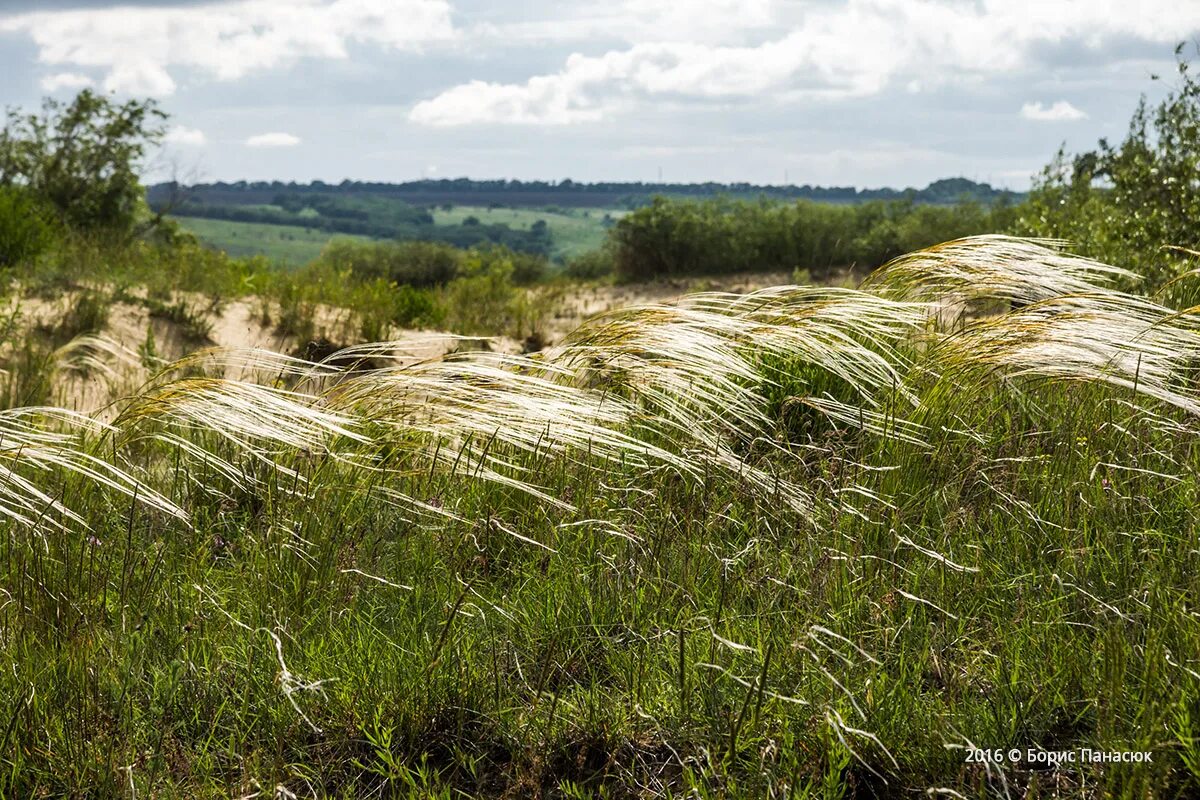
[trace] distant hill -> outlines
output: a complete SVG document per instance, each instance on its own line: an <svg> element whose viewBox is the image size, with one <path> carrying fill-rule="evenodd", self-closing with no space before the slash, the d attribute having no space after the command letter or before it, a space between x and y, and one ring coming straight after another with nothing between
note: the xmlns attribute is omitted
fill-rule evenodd
<svg viewBox="0 0 1200 800"><path fill-rule="evenodd" d="M582 183L568 179L560 181L475 180L462 178L388 183L349 181L333 184L316 181L305 184L290 182L221 182L184 187L172 182L149 187L148 200L154 208L178 208L182 205L203 208L218 206L275 205L282 195L293 201L305 197L376 197L402 201L414 206L468 205L472 206L594 208L634 208L645 204L656 195L699 198L719 196L789 200L803 199L835 203L859 203L867 201L908 199L921 204L948 205L966 199L990 205L999 201L1019 201L1023 195L964 178L949 178L936 181L921 189L857 189L853 187L789 186L759 185L748 183Z"/></svg>

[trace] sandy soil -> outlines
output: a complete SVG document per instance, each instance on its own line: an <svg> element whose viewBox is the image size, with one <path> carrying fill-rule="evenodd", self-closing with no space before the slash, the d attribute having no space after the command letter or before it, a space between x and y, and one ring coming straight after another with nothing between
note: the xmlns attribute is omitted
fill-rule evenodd
<svg viewBox="0 0 1200 800"><path fill-rule="evenodd" d="M84 411L93 411L144 381L150 373L141 362L152 333L154 353L168 362L209 346L236 350L259 349L291 354L303 354L305 343L279 333L263 317L262 301L254 297L238 298L211 310L206 300L198 295L173 297L205 312L204 317L211 325L208 342L187 338L179 324L151 315L145 306L136 302L113 302L102 336L126 352L109 376L65 370L57 379L56 403ZM791 281L787 273L762 273L703 279L678 280L616 286L583 285L555 297L556 310L545 323L546 345L555 343L589 317L626 306L669 302L685 294L700 291L744 292ZM442 330L394 330L392 336L394 357L415 361L437 358L457 349L483 349L511 353L522 352L522 343L506 337L468 341ZM70 295L52 300L28 297L19 300L19 327L28 331L51 328L68 312L76 298ZM339 344L351 344L348 310L321 306L315 313L317 335ZM9 337L11 341L20 341L20 334Z"/></svg>

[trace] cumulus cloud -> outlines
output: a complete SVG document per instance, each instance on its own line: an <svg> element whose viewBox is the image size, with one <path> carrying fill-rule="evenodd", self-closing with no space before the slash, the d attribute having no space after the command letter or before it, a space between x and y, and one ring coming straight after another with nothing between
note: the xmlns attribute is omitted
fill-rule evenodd
<svg viewBox="0 0 1200 800"><path fill-rule="evenodd" d="M44 91L53 93L63 89L78 90L92 86L94 82L90 77L76 73L66 72L48 75L42 78L39 84Z"/></svg>
<svg viewBox="0 0 1200 800"><path fill-rule="evenodd" d="M193 147L203 147L207 142L207 137L201 130L180 125L176 125L169 129L164 137L164 142L169 144Z"/></svg>
<svg viewBox="0 0 1200 800"><path fill-rule="evenodd" d="M564 124L593 121L643 95L670 95L715 98L757 95L787 85L805 65L812 62L815 53L799 36L794 34L756 47L720 47L690 43L644 43L625 50L615 50L596 57L573 54L559 73L533 77L523 84L504 84L474 81L450 89L434 98L414 105L410 118L419 123L444 126L478 123ZM827 61L813 90L850 95L870 93L879 89L878 75L887 70L893 51L858 53L854 43L825 40Z"/></svg>
<svg viewBox="0 0 1200 800"><path fill-rule="evenodd" d="M556 2L514 21L476 23L469 28L471 38L489 44L511 44L515 42L581 42L601 40L634 43L649 41L678 41L723 44L735 43L730 39L771 28L786 17L787 0L621 0L607 3Z"/></svg>
<svg viewBox="0 0 1200 800"><path fill-rule="evenodd" d="M300 144L302 140L298 137L292 134L284 132L272 132L255 135L250 137L245 141L246 146L256 148L271 148L292 147Z"/></svg>
<svg viewBox="0 0 1200 800"><path fill-rule="evenodd" d="M0 32L26 33L37 44L39 61L48 65L105 69L104 87L110 91L161 96L175 92L178 68L193 69L219 80L235 80L253 72L285 66L303 57L345 59L348 43L361 42L399 49L417 49L428 44L448 41L455 37L449 0L241 0L176 7L123 7L42 12L0 17Z"/></svg>
<svg viewBox="0 0 1200 800"><path fill-rule="evenodd" d="M1026 119L1038 121L1069 121L1087 119L1088 115L1083 111L1077 108L1068 101L1060 100L1049 106L1043 106L1042 102L1024 103L1019 114Z"/></svg>
<svg viewBox="0 0 1200 800"><path fill-rule="evenodd" d="M874 95L894 82L923 88L957 80L970 80L1031 69L1042 50L1068 44L1098 50L1110 42L1130 39L1171 44L1185 31L1200 30L1200 5L1164 0L1149 0L1133 5L1115 0L1063 0L1026 5L997 0L954 5L936 0L851 0L836 6L810 6L785 29L758 43L732 45L659 39L598 55L572 54L558 72L531 77L523 83L472 81L452 87L412 108L409 118L418 123L439 126L494 123L563 124L594 121L653 95L699 100L740 97L846 97ZM686 0L685 6L722 5L724 0ZM774 6L766 5L760 15L764 21L773 19Z"/></svg>

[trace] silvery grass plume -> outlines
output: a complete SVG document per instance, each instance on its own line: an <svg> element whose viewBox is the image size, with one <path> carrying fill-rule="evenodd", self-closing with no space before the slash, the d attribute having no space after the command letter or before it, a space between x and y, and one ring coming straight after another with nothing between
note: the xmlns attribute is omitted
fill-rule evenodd
<svg viewBox="0 0 1200 800"><path fill-rule="evenodd" d="M368 442L356 418L324 409L316 396L278 387L278 376L308 374L317 365L263 350L229 350L211 349L181 359L160 372L121 406L112 424L130 439L139 437L146 428L162 427L147 434L206 462L235 482L253 481L231 461L193 441L192 434L208 432L232 447L235 452L295 478L302 477L288 465L291 455L336 455ZM244 379L209 376L206 371L222 375L236 371L253 377L276 376L271 385Z"/></svg>
<svg viewBox="0 0 1200 800"><path fill-rule="evenodd" d="M901 385L905 359L897 345L922 325L927 311L925 304L894 301L851 289L781 286L745 294L702 293L686 297L674 304L635 306L597 317L568 336L563 344L544 353L547 362L566 369L607 389L628 391L657 414L691 428L729 427L738 432L770 425L759 386L773 380L765 366L767 359L814 365L844 380L868 403L881 391L893 392Z"/></svg>
<svg viewBox="0 0 1200 800"><path fill-rule="evenodd" d="M935 303L943 309L959 311L982 301L1001 301L1013 307L1063 295L1100 293L1116 282L1136 283L1140 277L1130 271L1065 252L1066 242L1059 240L1021 238L1003 235L985 235L954 240L898 257L872 273L862 284L862 288L884 296Z"/></svg>
<svg viewBox="0 0 1200 800"><path fill-rule="evenodd" d="M896 301L849 289L782 286L742 295L706 293L683 298L675 304L638 306L605 314L580 327L559 346L544 353L545 362L570 372L576 380L628 399L641 407L643 424L697 460L734 473L760 491L776 494L797 509L808 510L812 503L802 487L753 466L748 450L782 451L762 388L772 383L771 360L784 365L810 364L836 376L854 388L864 403L875 405L880 391L909 395L901 380L905 359L897 345L923 324L928 311L923 304Z"/></svg>
<svg viewBox="0 0 1200 800"><path fill-rule="evenodd" d="M37 383L54 402L65 398L77 409L93 409L103 405L110 400L117 386L137 365L137 355L112 340L96 334L85 334L74 338L40 358L28 377L35 378ZM10 375L8 370L0 369L0 375Z"/></svg>
<svg viewBox="0 0 1200 800"><path fill-rule="evenodd" d="M1200 413L1195 373L1200 364L1200 325L1194 308L1180 313L1147 299L1108 287L1114 281L1133 282L1137 277L1125 270L1060 252L1061 243L988 236L954 241L898 258L869 277L865 285L890 296L916 297L938 302L1003 301L992 313L963 319L961 328L946 335L935 334L920 366L922 377L934 380L937 394L970 395L999 374L1009 379L1077 381L1130 390L1143 412L1150 413L1146 401L1157 401L1193 414ZM886 418L884 426L852 408L834 407L830 414L841 422L893 438L908 439L918 431L909 424ZM938 401L918 411L917 417L937 407ZM934 396L927 388L923 408Z"/></svg>
<svg viewBox="0 0 1200 800"><path fill-rule="evenodd" d="M34 481L33 476L45 477L56 472L73 473L101 486L135 498L145 505L177 518L185 519L184 512L159 494L149 489L122 469L87 452L86 435L112 432L111 428L87 416L59 408L28 407L0 411L0 515L30 527L43 525L64 530L70 523L86 528L86 522L63 501L50 495Z"/></svg>
<svg viewBox="0 0 1200 800"><path fill-rule="evenodd" d="M383 441L439 468L514 487L565 507L563 500L549 496L518 461L522 457L548 455L576 462L647 469L664 463L684 472L695 472L695 466L679 455L628 433L636 410L623 400L572 384L562 371L532 358L484 353L469 353L413 363L404 363L348 374L323 394L323 401L330 410L356 416L379 427Z"/></svg>
<svg viewBox="0 0 1200 800"><path fill-rule="evenodd" d="M979 382L999 373L1012 376L1070 379L1130 388L1190 410L1195 402L1178 384L1189 368L1197 345L1187 323L1167 324L1171 310L1110 287L1116 283L1134 284L1139 277L1129 271L1065 252L1065 241L988 235L955 240L901 256L869 275L862 287L887 297L928 301L933 318L957 323L955 332L922 337L924 344L918 378L937 386L936 393L960 396L977 391ZM839 422L915 444L923 437L915 420L897 422L895 409L882 421L849 405L831 403L826 399L811 399L805 404L822 409ZM918 419L933 409L917 408ZM932 399L927 387L922 407Z"/></svg>
<svg viewBox="0 0 1200 800"><path fill-rule="evenodd" d="M1124 388L1195 414L1200 414L1195 378L1200 362L1200 325L1193 314L1178 313L1141 298L1115 292L1052 297L994 318L978 321L958 333L944 338L932 352L943 369L962 379L997 372L1015 378L1036 378L1092 382Z"/></svg>
<svg viewBox="0 0 1200 800"><path fill-rule="evenodd" d="M105 336L94 334L85 334L74 338L54 351L49 360L54 367L81 370L99 375L110 381L120 377L120 369L135 367L138 363L138 355L119 343Z"/></svg>

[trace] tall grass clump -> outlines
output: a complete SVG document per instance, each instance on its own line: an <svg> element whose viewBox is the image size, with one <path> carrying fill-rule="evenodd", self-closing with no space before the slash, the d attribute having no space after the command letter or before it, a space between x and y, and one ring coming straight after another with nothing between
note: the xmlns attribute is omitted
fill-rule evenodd
<svg viewBox="0 0 1200 800"><path fill-rule="evenodd" d="M545 797L1188 796L1200 788L1200 625L1192 609L1200 568L1195 536L1197 383L1194 310L1126 292L1127 273L1041 241L977 236L899 258L855 290L786 285L738 296L711 293L605 313L533 356L470 352L424 360L392 340L353 347L318 364L271 352L211 350L163 367L90 418L32 409L10 412L1 499L12 510L0 541L0 695L13 699L0 716L0 791L15 795L541 796ZM1150 752L1150 761L1041 763L1024 753ZM979 755L1017 750L1016 762Z"/></svg>

